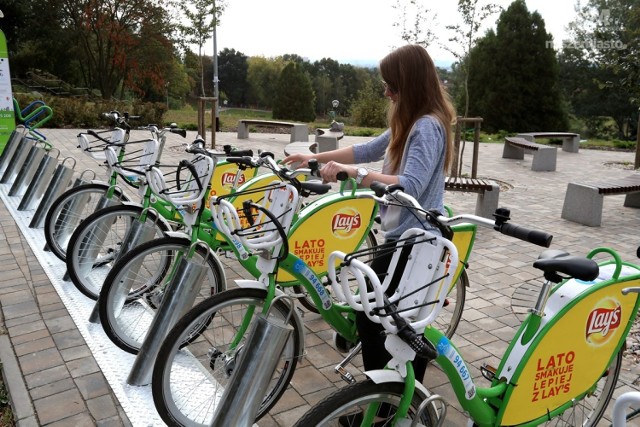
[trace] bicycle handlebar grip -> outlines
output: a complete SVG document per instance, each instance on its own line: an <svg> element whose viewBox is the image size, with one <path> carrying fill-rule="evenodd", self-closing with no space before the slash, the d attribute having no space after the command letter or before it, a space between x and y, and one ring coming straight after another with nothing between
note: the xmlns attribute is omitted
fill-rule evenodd
<svg viewBox="0 0 640 427"><path fill-rule="evenodd" d="M273 153L268 151L263 151L265 152L260 153L260 157L262 158L267 157L275 158L274 154Z"/></svg>
<svg viewBox="0 0 640 427"><path fill-rule="evenodd" d="M249 149L241 150L231 150L227 151L225 149L225 154L230 157L246 157L244 156L252 157L253 155L253 150Z"/></svg>
<svg viewBox="0 0 640 427"><path fill-rule="evenodd" d="M531 243L548 248L550 246L553 236L545 232L535 230L531 230L524 227L508 223L504 223L499 227L499 231L503 234Z"/></svg>
<svg viewBox="0 0 640 427"><path fill-rule="evenodd" d="M172 128L170 128L168 132L173 133L183 137L184 138L186 138L187 134L187 133L186 129Z"/></svg>
<svg viewBox="0 0 640 427"><path fill-rule="evenodd" d="M346 181L349 177L347 172L345 171L339 171L336 175L336 179L339 181Z"/></svg>
<svg viewBox="0 0 640 427"><path fill-rule="evenodd" d="M226 158L227 162L235 163L239 165L243 165L252 167L254 165L252 157L248 156L243 156L241 157L228 157Z"/></svg>

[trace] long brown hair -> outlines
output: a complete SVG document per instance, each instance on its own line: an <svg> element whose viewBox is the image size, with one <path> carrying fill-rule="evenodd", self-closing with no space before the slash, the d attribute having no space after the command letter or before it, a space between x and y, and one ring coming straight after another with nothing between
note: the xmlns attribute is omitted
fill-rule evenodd
<svg viewBox="0 0 640 427"><path fill-rule="evenodd" d="M445 172L449 170L452 160L452 151L453 140L451 128L456 118L455 110L446 91L442 87L433 62L426 50L421 45L406 45L393 51L381 60L379 67L382 78L389 88L397 97L396 102L391 104L388 111L388 120L391 131L391 140L388 148L392 169L395 173L399 170L404 150L410 130L419 117L429 114L435 116L441 124L446 136L445 157Z"/></svg>

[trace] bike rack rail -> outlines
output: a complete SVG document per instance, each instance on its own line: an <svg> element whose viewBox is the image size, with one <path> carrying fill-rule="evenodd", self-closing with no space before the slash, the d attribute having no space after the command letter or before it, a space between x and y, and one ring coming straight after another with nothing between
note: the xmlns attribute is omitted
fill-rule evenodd
<svg viewBox="0 0 640 427"><path fill-rule="evenodd" d="M72 157L67 157L57 166L50 183L41 199L32 219L29 225L29 228L41 228L47 212L52 204L70 184L74 169L76 165L76 160ZM65 164L69 160L73 161L73 166L67 167Z"/></svg>

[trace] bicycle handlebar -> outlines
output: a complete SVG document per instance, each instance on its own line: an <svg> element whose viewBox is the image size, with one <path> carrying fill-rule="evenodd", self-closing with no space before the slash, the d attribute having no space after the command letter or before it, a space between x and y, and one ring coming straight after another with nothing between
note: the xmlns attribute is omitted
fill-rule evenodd
<svg viewBox="0 0 640 427"><path fill-rule="evenodd" d="M435 221L439 224L445 226L449 226L466 222L493 229L503 234L543 247L549 247L553 237L552 235L543 231L529 229L515 224L507 223L509 219L509 210L504 208L496 210L494 221L480 216L468 214L457 215L453 217L446 217L437 212L424 210L414 197L404 192L402 186L397 184L389 185L378 182L374 182L369 186L375 195L363 194L357 197L373 198L382 205L401 205L413 209L425 219L431 223Z"/></svg>

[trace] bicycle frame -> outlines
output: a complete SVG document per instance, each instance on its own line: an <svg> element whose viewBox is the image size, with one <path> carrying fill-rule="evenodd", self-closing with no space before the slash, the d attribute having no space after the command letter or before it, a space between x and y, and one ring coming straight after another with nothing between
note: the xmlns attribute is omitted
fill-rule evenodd
<svg viewBox="0 0 640 427"><path fill-rule="evenodd" d="M532 312L524 321L505 353L490 388L477 388L463 359L455 345L433 326L425 329L425 336L437 349L439 355L435 361L444 370L462 407L478 426L516 425L529 426L539 425L570 408L575 402L594 390L595 386L622 347L640 306L640 298L637 293L624 294L623 289L640 286L640 267L623 261L611 249L599 248L588 254L589 259L599 252L611 253L615 260L600 263L601 276L592 283L571 279L555 286L549 298L543 316Z"/></svg>

